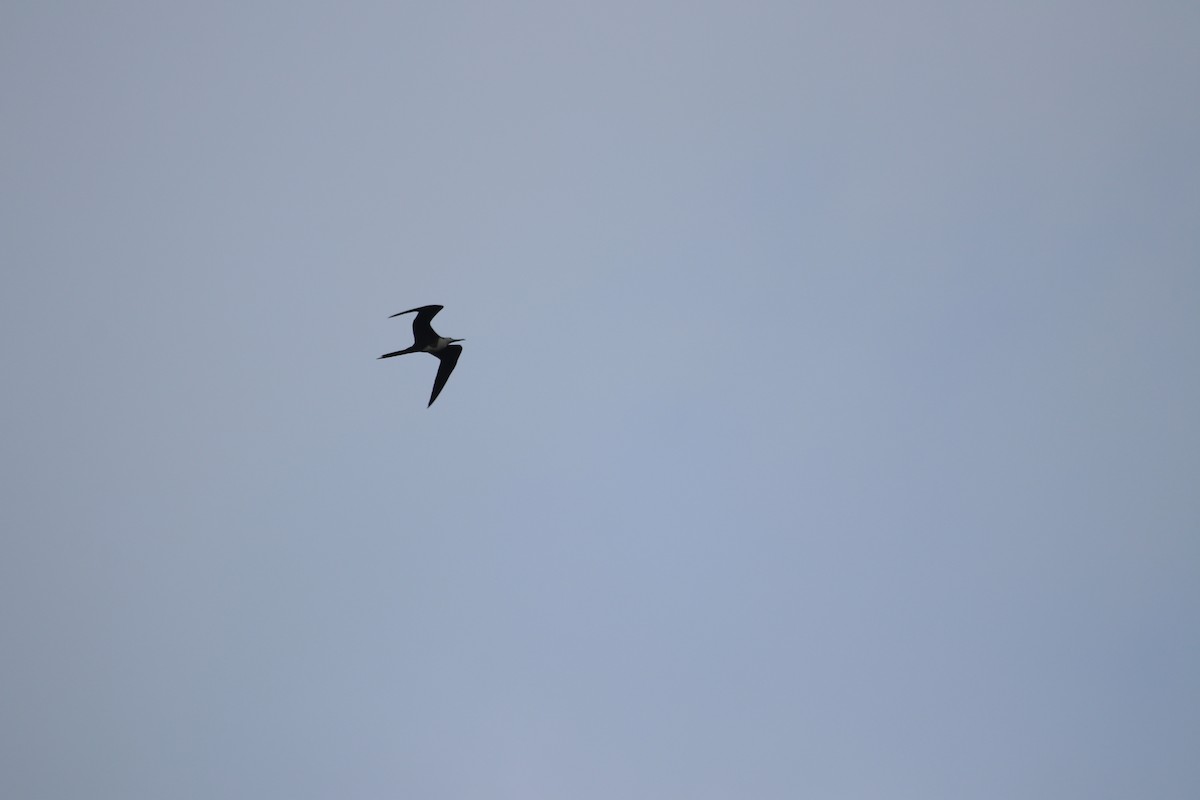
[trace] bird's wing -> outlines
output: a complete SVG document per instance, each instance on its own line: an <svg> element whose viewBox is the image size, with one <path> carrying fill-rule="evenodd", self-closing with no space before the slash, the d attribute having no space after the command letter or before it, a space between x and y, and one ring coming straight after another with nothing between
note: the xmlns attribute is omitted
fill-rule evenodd
<svg viewBox="0 0 1200 800"><path fill-rule="evenodd" d="M431 353L440 360L438 371L434 383L430 400L426 407L431 406L438 396L455 367L463 348L459 345L450 345L439 351Z"/></svg>
<svg viewBox="0 0 1200 800"><path fill-rule="evenodd" d="M413 322L413 330L414 338L417 343L424 344L437 338L437 334L433 330L431 326L431 319L444 307L440 305L428 305L393 314L390 318L414 312L418 313Z"/></svg>

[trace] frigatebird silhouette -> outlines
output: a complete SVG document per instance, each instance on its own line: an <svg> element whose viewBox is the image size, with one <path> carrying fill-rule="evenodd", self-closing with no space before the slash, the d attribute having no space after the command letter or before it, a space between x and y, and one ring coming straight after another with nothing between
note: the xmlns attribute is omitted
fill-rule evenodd
<svg viewBox="0 0 1200 800"><path fill-rule="evenodd" d="M465 340L441 337L432 329L431 320L444 307L440 305L428 305L393 314L390 318L416 312L413 324L414 344L409 348L379 356L379 359L419 352L426 352L438 358L440 363L427 408L436 400L456 365L463 347L453 343Z"/></svg>

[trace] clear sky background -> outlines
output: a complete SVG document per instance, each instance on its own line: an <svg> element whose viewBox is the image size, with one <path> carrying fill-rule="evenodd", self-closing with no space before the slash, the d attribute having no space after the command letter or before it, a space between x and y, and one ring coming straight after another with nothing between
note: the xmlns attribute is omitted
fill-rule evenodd
<svg viewBox="0 0 1200 800"><path fill-rule="evenodd" d="M1194 800L1200 793L1200 12L1196 2L730 2L146 3L6 2L0 9L0 337L3 361L0 536L0 796L15 800L638 799ZM376 361L411 342L410 320L388 314L435 302L439 333L467 339L459 367L434 407L425 409L437 362L424 354Z"/></svg>

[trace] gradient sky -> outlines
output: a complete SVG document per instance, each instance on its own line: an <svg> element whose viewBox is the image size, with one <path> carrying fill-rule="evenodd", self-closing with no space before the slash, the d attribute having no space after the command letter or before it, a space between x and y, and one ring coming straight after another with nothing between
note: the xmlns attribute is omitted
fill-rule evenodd
<svg viewBox="0 0 1200 800"><path fill-rule="evenodd" d="M1184 2L722 2L166 3L146 2L6 2L0 9L0 329L4 373L0 516L0 796L17 800L377 800L726 800L1196 799L1200 786L1200 4ZM406 307L443 303L438 332L467 339L460 365L434 407L424 408L438 362L424 355L376 361L411 342Z"/></svg>

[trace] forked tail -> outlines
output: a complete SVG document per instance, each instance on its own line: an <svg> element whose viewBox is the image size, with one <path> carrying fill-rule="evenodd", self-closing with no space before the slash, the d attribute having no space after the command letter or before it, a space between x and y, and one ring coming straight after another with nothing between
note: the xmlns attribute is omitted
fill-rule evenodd
<svg viewBox="0 0 1200 800"><path fill-rule="evenodd" d="M411 347L406 349L382 355L378 357L380 359L392 357L411 353L420 351L415 347Z"/></svg>

